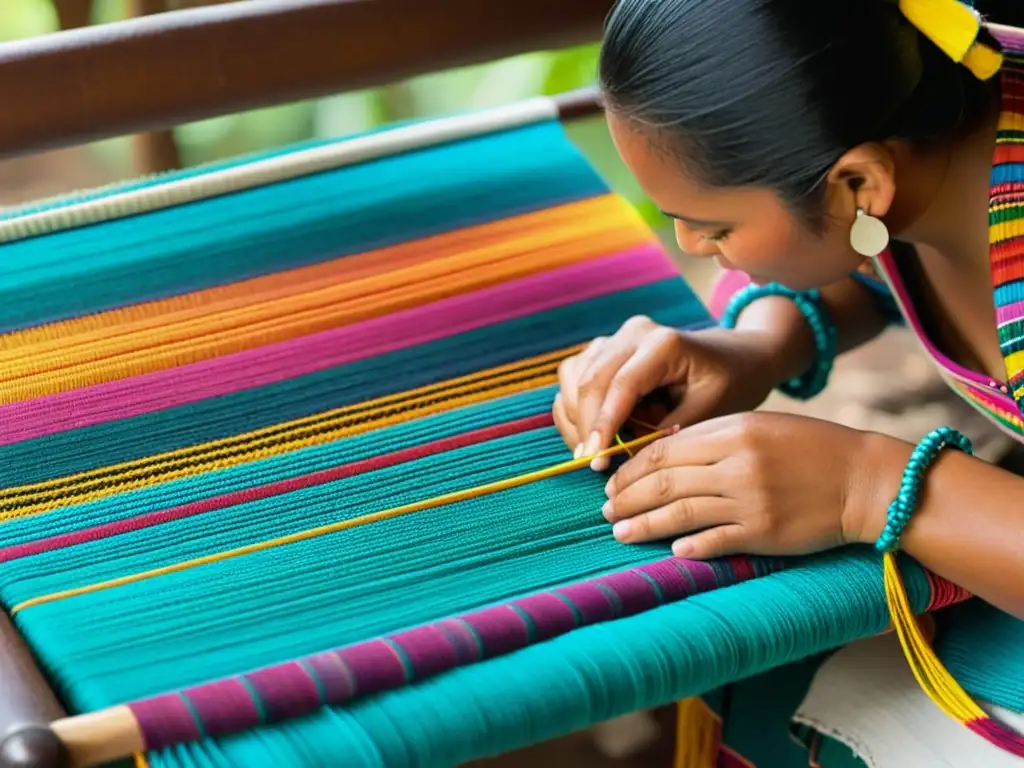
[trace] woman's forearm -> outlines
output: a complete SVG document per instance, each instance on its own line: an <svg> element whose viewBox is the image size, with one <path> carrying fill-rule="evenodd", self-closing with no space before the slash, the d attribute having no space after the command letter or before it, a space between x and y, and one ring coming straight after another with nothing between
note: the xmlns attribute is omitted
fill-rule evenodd
<svg viewBox="0 0 1024 768"><path fill-rule="evenodd" d="M1024 498L1024 479L953 449L946 449L927 472L919 504L901 540L901 548L930 570L1016 617L1024 619L1024 528L1021 524L1021 502ZM885 525L888 505L898 492L902 472L914 447L884 435L869 435L856 477L860 487L851 490L850 497L867 499L860 510L852 509L851 520L843 522L848 538L864 543L874 543Z"/></svg>
<svg viewBox="0 0 1024 768"><path fill-rule="evenodd" d="M813 337L807 322L793 302L783 297L771 297L754 302L740 314L736 328L746 332L754 332L762 336L772 352L776 377L781 382L803 374L813 363L815 352ZM886 327L886 319L869 290L852 276L821 289L822 300L837 328L839 353L844 352L862 345L876 336Z"/></svg>

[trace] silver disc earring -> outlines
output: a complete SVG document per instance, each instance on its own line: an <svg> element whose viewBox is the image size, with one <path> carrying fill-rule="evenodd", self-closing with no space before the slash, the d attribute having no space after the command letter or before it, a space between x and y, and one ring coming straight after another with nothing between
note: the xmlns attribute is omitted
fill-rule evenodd
<svg viewBox="0 0 1024 768"><path fill-rule="evenodd" d="M856 252L867 257L874 258L885 250L889 246L890 236L888 230L883 221L866 213L863 209L857 208L857 217L850 230L850 239L851 245Z"/></svg>

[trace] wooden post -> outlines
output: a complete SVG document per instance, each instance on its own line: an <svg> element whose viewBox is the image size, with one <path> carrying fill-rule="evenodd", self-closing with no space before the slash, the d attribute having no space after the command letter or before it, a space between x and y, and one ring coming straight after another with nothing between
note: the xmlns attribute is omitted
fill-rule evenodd
<svg viewBox="0 0 1024 768"><path fill-rule="evenodd" d="M50 723L65 716L62 708L39 670L31 653L4 612L0 610L0 768L65 768L68 764L68 754L61 741L50 727Z"/></svg>
<svg viewBox="0 0 1024 768"><path fill-rule="evenodd" d="M132 152L133 168L137 174L148 175L180 168L181 164L179 148L172 127L163 130L132 136ZM130 0L130 16L134 18L171 11L168 0Z"/></svg>

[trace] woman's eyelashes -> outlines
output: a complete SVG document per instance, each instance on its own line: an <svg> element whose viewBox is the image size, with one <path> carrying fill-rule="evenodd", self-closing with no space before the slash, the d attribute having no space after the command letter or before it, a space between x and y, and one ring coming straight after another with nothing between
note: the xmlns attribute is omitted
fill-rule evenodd
<svg viewBox="0 0 1024 768"><path fill-rule="evenodd" d="M714 243L722 242L724 240L731 234L731 230L725 229L709 235L702 235L701 237L706 241Z"/></svg>

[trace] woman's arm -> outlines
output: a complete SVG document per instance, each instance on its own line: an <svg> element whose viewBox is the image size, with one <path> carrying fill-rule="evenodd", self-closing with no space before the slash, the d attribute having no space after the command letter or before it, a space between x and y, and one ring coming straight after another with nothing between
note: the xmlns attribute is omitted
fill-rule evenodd
<svg viewBox="0 0 1024 768"><path fill-rule="evenodd" d="M953 449L946 449L927 472L919 505L901 539L901 547L928 569L1016 617L1024 619L1024 527L1020 513L1024 505L1024 479ZM862 454L853 492L868 502L851 508L842 526L847 540L873 544L885 526L888 505L897 494L902 471L913 450L912 446L884 435L871 435Z"/></svg>
<svg viewBox="0 0 1024 768"><path fill-rule="evenodd" d="M802 375L812 365L815 352L814 341L808 324L795 304L784 296L757 300L742 312L736 326L737 330L753 332L762 336L776 363L772 368L779 371L779 382ZM822 300L838 329L838 353L853 349L876 337L889 322L869 289L852 276L821 289Z"/></svg>

